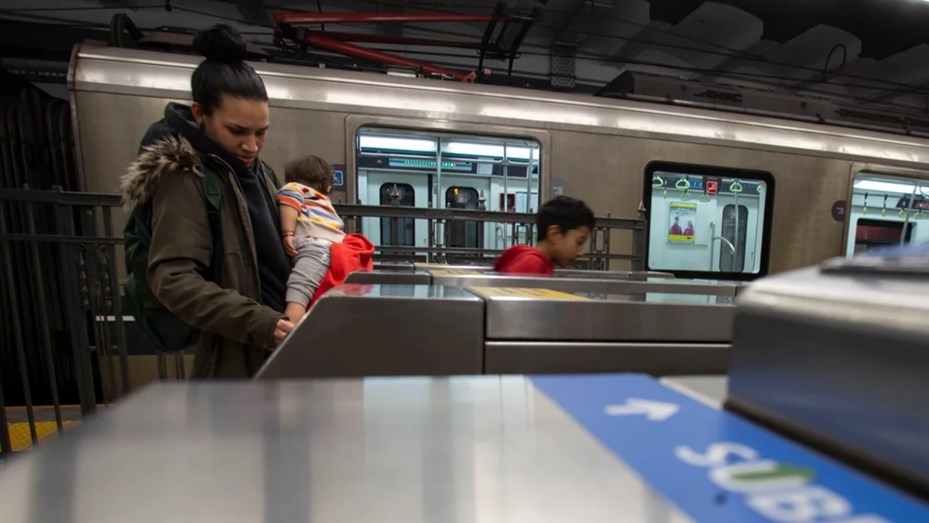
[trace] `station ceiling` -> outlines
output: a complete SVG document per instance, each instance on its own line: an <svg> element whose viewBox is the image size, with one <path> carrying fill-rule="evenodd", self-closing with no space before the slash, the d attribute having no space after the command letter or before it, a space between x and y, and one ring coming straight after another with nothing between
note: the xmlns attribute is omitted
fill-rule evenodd
<svg viewBox="0 0 929 523"><path fill-rule="evenodd" d="M559 0L539 1L503 1L510 12L539 15L526 34L513 65L513 77L507 78L507 61L488 59L484 64L493 70L491 82L592 93L628 70L704 82L748 85L781 91L827 95L866 102L906 106L909 111L929 111L929 13L929 0ZM191 0L4 0L0 5L0 68L60 78L74 42L89 39L110 41L113 15L125 12L142 33L171 31L185 33L223 21L238 28L252 43L269 51L272 59L367 69L384 69L375 62L312 48L303 54L285 53L272 44L275 13L288 12L490 15L500 2L451 0L434 2L395 1ZM488 23L468 22L377 24L360 22L307 26L312 31L335 31L470 43L480 42ZM359 44L463 72L477 69L478 57L474 49L432 46L415 47L394 43Z"/></svg>

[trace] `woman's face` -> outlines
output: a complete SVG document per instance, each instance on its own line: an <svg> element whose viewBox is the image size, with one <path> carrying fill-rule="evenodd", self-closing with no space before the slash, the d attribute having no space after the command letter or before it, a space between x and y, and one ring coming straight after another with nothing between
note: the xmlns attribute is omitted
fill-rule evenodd
<svg viewBox="0 0 929 523"><path fill-rule="evenodd" d="M194 101L192 109L195 120L203 127L204 133L230 153L236 156L244 163L249 166L256 160L263 146L270 123L269 108L267 101L249 100L222 94L219 106L209 115L204 114L202 106Z"/></svg>

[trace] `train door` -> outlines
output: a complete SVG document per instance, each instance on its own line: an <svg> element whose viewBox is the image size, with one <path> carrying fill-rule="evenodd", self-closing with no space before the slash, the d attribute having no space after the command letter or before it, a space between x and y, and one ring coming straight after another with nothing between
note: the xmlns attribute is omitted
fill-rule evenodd
<svg viewBox="0 0 929 523"><path fill-rule="evenodd" d="M929 179L899 175L884 174L861 171L854 175L850 201L846 207L848 218L848 235L846 239L846 255L851 256L891 246L929 242Z"/></svg>
<svg viewBox="0 0 929 523"><path fill-rule="evenodd" d="M482 241L480 237L478 223L474 221L452 221L447 224L447 243L449 247L478 248ZM450 209L479 210L479 194L477 190L471 187L453 186L445 190L445 207Z"/></svg>
<svg viewBox="0 0 929 523"><path fill-rule="evenodd" d="M718 264L717 269L721 272L742 272L745 266L746 242L748 231L749 211L747 207L741 204L737 205L733 204L724 204L719 220L721 226L718 251Z"/></svg>
<svg viewBox="0 0 929 523"><path fill-rule="evenodd" d="M360 202L365 205L394 205L414 207L430 207L429 175L371 171L362 171L359 176ZM389 218L363 218L363 232L376 245L419 246L427 245L428 226L424 221L405 218L397 220L398 231L396 239L391 235L392 224Z"/></svg>
<svg viewBox="0 0 929 523"><path fill-rule="evenodd" d="M380 231L380 237L383 245L402 246L415 246L414 222L413 218L381 218ZM405 183L388 182L381 185L379 191L379 205L384 206L392 206L415 207L415 190L413 186Z"/></svg>

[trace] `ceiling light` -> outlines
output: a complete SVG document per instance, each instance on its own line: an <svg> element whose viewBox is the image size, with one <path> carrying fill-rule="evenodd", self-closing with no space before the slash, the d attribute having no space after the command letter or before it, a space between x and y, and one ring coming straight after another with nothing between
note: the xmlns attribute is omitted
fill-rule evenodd
<svg viewBox="0 0 929 523"><path fill-rule="evenodd" d="M910 194L914 192L915 185L911 183L899 183L883 181L869 180L855 181L854 188L861 192L867 191L885 193Z"/></svg>
<svg viewBox="0 0 929 523"><path fill-rule="evenodd" d="M360 145L362 149L383 149L392 150L411 151L436 152L436 144L434 140L386 137L382 136L372 136L362 135L360 138Z"/></svg>

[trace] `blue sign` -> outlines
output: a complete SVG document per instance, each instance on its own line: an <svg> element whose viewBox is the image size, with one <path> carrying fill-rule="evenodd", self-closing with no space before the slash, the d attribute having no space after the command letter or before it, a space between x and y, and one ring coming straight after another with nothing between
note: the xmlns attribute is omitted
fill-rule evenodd
<svg viewBox="0 0 929 523"><path fill-rule="evenodd" d="M334 176L334 180L333 185L339 187L344 185L344 176L342 170L334 170L333 172Z"/></svg>
<svg viewBox="0 0 929 523"><path fill-rule="evenodd" d="M630 375L532 377L533 384L552 399L662 495L697 521L717 523L739 522L816 523L877 523L929 521L929 505L880 483L848 467L761 428L730 413L713 408L661 384L648 376Z"/></svg>

